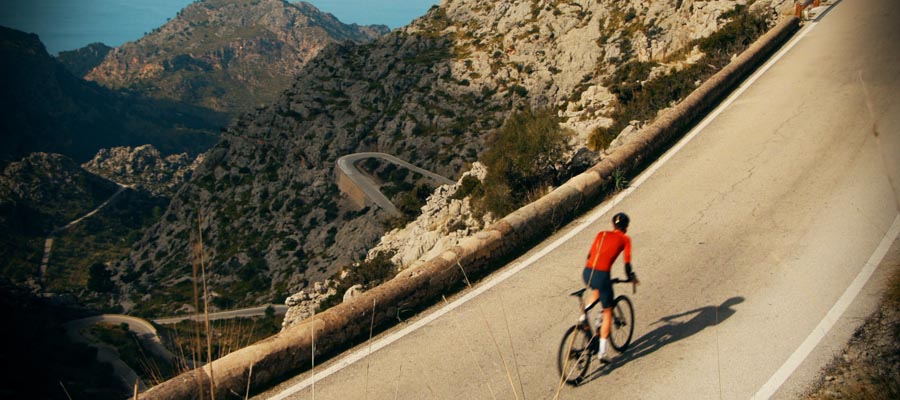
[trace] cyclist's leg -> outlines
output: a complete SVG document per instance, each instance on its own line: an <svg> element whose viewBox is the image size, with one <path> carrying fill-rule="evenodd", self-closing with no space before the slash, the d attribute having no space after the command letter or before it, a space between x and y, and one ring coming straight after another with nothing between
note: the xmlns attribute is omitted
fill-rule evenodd
<svg viewBox="0 0 900 400"><path fill-rule="evenodd" d="M602 323L600 329L600 337L603 339L607 339L610 333L613 316L612 312L613 308L611 307L606 307L602 309L603 315Z"/></svg>
<svg viewBox="0 0 900 400"><path fill-rule="evenodd" d="M606 353L612 320L612 311L614 299L614 295L609 272L600 273L599 283L600 295L600 299L603 309L603 317L601 326L599 328L600 343L598 355L601 362L609 362L606 358Z"/></svg>
<svg viewBox="0 0 900 400"><path fill-rule="evenodd" d="M595 270L586 267L583 271L583 280L586 286L589 290L587 301L583 304L586 308L592 305L597 302L600 297L599 284L600 281L598 280L599 276Z"/></svg>

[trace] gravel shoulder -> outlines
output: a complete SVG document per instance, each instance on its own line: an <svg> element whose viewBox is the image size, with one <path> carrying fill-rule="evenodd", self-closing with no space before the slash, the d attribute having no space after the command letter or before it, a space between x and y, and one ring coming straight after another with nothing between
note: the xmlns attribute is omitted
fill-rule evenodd
<svg viewBox="0 0 900 400"><path fill-rule="evenodd" d="M891 281L879 307L857 330L847 345L822 372L819 382L810 389L805 399L900 399L900 261L895 259L888 267L892 268Z"/></svg>

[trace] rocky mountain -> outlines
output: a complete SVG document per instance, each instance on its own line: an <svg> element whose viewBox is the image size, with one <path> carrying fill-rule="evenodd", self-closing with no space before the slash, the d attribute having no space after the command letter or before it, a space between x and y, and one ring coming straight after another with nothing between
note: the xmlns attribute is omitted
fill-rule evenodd
<svg viewBox="0 0 900 400"><path fill-rule="evenodd" d="M332 15L321 11L306 2L289 3L282 0L206 0L192 3L166 24L135 42L124 44L107 55L103 62L87 74L86 78L111 88L132 90L159 98L182 101L219 111L234 114L270 103L286 88L305 64L327 45L344 41L367 42L387 32L387 26L363 26L343 24Z"/></svg>
<svg viewBox="0 0 900 400"><path fill-rule="evenodd" d="M59 154L33 153L19 161L10 163L4 168L0 182L0 200L6 206L24 206L31 210L26 213L30 216L20 215L21 218L11 218L6 214L4 221L9 223L18 219L27 219L26 224L21 225L25 229L47 233L53 229L96 207L115 192L118 188L116 184L84 171L73 159Z"/></svg>
<svg viewBox="0 0 900 400"><path fill-rule="evenodd" d="M165 153L189 151L192 155L209 148L217 140L220 127L226 124L224 115L200 108L169 101L152 100L114 92L73 76L63 65L49 55L37 36L6 28L0 27L0 105L4 115L0 122L0 166L37 151L65 154L81 162L88 160L101 148L152 143Z"/></svg>
<svg viewBox="0 0 900 400"><path fill-rule="evenodd" d="M74 50L60 52L56 58L61 63L76 77L82 78L102 62L108 53L114 49L102 43L92 43L82 48Z"/></svg>
<svg viewBox="0 0 900 400"><path fill-rule="evenodd" d="M101 149L92 160L81 165L84 169L92 173L123 185L133 186L138 189L147 191L153 194L168 197L172 197L180 186L189 179L190 175L203 158L202 154L198 157L192 158L186 153L174 154L164 157L153 145L144 145L133 148L129 147L116 147L109 149Z"/></svg>
<svg viewBox="0 0 900 400"><path fill-rule="evenodd" d="M122 289L122 305L128 310L150 314L178 308L189 311L191 264L198 254L193 248L200 219L214 305L222 307L282 300L288 294L335 275L341 268L362 259L387 229L382 224L388 215L375 207L357 210L337 191L334 168L337 157L360 151L383 151L455 180L486 150L488 133L500 127L512 112L524 109L553 109L573 133L568 157L580 157L582 167L598 159L607 144L591 138L617 124L641 123L688 92L704 78L694 70L712 68L712 57L727 60L739 48L724 44L747 41L737 33L763 29L791 5L781 0L753 2L749 8L735 1L646 1L446 0L409 25L367 44L344 43L326 48L307 63L290 88L272 104L244 115L234 122L172 202L161 221L148 230L127 259L117 265L118 274L140 276ZM682 91L652 90L668 97L646 98L642 88L660 85ZM653 112L649 115L619 112L635 103Z"/></svg>

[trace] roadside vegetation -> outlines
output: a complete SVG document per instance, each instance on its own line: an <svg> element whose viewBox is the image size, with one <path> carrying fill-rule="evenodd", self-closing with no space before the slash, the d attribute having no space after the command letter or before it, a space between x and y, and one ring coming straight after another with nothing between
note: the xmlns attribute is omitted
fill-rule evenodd
<svg viewBox="0 0 900 400"><path fill-rule="evenodd" d="M392 278L396 273L396 267L391 261L392 253L380 253L371 260L365 261L343 268L347 275L343 278L335 277L336 287L336 292L322 300L319 304L318 313L339 304L343 301L344 294L352 287L356 285L361 285L363 290L368 290Z"/></svg>
<svg viewBox="0 0 900 400"><path fill-rule="evenodd" d="M90 327L87 332L99 341L116 349L121 360L133 370L147 385L151 387L192 369L192 366L207 362L208 355L214 360L280 332L283 317L274 315L274 309L270 308L264 317L240 318L211 321L208 333L203 322L187 320L176 324L158 326L158 333L164 346L176 355L176 360L170 361L163 359L145 347L143 343L134 332L130 331L127 324L97 324ZM97 351L91 348L95 355Z"/></svg>
<svg viewBox="0 0 900 400"><path fill-rule="evenodd" d="M474 203L479 212L490 212L497 216L504 216L525 204L541 196L548 187L557 184L556 180L559 175L559 166L570 132L560 126L560 119L553 108L537 109L526 109L512 114L501 128L491 132L487 139L488 149L484 152L482 159L488 171L483 184L479 187L475 181L463 182L463 193L474 194Z"/></svg>
<svg viewBox="0 0 900 400"><path fill-rule="evenodd" d="M705 54L703 59L680 70L673 68L663 74L650 78L651 72L661 64L654 62L630 61L618 69L614 74L603 82L616 97L616 107L609 116L614 122L608 127L599 127L592 132L587 145L594 150L601 150L607 147L631 121L652 121L660 110L672 106L690 94L696 87L721 69L731 61L732 56L741 52L768 30L766 16L759 13L750 12L745 5L739 5L732 11L724 14L719 18L731 20L719 30L707 37L696 40L685 46L685 50L674 54L671 59L675 60L685 57L688 51L696 47Z"/></svg>
<svg viewBox="0 0 900 400"><path fill-rule="evenodd" d="M161 376L157 379L152 380L153 384L159 383L179 374L190 370L192 365L198 365L201 360L205 363L209 353L214 360L278 333L281 329L283 317L274 315L274 309L270 309L264 317L240 318L210 321L210 327L208 333L202 323L188 320L175 324L158 326L158 333L165 347L183 361L174 367L170 374Z"/></svg>

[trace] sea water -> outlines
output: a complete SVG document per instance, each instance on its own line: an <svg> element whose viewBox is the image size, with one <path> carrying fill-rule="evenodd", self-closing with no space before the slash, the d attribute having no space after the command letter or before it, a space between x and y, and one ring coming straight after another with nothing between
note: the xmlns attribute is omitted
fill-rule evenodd
<svg viewBox="0 0 900 400"><path fill-rule="evenodd" d="M0 0L0 25L38 35L50 54L56 55L61 51L74 50L99 41L114 48L126 42L134 41L164 24L194 0ZM423 15L432 6L438 4L440 0L305 0L322 11L331 13L343 23L355 23L363 25L382 24L395 28L406 25L415 18ZM298 0L289 0L292 4Z"/></svg>
<svg viewBox="0 0 900 400"><path fill-rule="evenodd" d="M179 11L194 0L0 0L0 25L27 32L38 34L50 54L55 55L61 51L77 49L93 42L99 42L115 47L129 41L137 40L145 34L166 23L168 18L174 18Z"/></svg>

